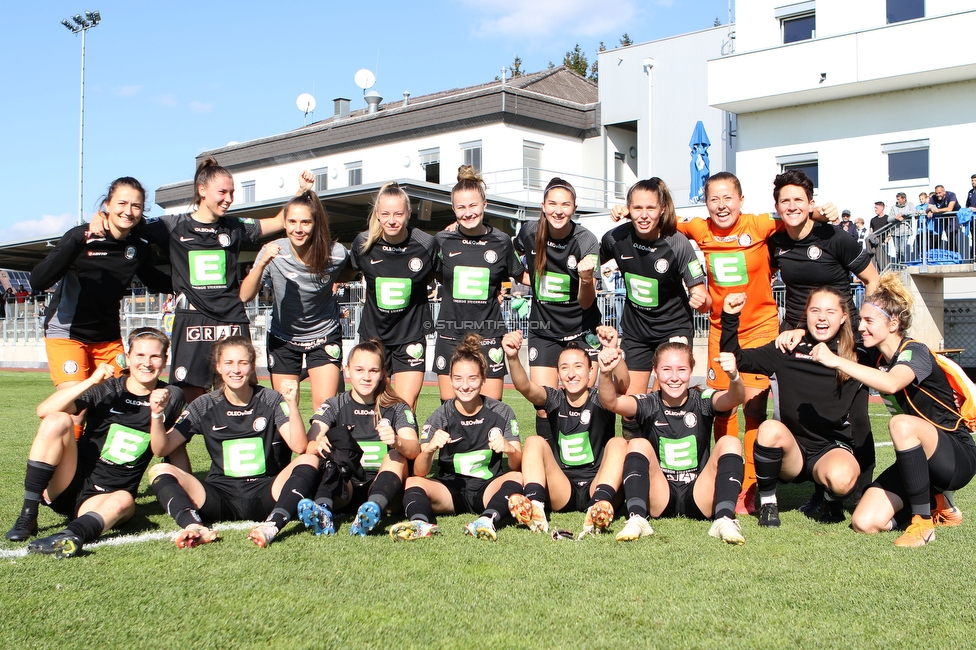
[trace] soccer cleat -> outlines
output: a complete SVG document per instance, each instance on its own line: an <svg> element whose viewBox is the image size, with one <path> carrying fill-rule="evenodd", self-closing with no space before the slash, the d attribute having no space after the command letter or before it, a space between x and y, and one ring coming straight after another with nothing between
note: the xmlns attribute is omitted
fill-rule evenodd
<svg viewBox="0 0 976 650"><path fill-rule="evenodd" d="M822 499L817 508L802 512L809 518L822 524L832 524L844 522L846 519L842 502Z"/></svg>
<svg viewBox="0 0 976 650"><path fill-rule="evenodd" d="M815 490L808 500L798 508L799 512L807 516L813 518L810 513L813 513L820 509L824 501L824 488L820 485L815 485Z"/></svg>
<svg viewBox="0 0 976 650"><path fill-rule="evenodd" d="M429 537L442 534L440 528L435 524L418 520L409 520L390 526L389 534L393 541L411 541L420 538Z"/></svg>
<svg viewBox="0 0 976 650"><path fill-rule="evenodd" d="M81 552L83 544L80 538L67 531L63 531L47 537L36 539L28 544L27 553L46 554L53 555L59 559L73 557Z"/></svg>
<svg viewBox="0 0 976 650"><path fill-rule="evenodd" d="M297 507L298 516L306 528L312 528L315 535L331 535L335 534L335 530L332 515L328 508L322 504L318 504L307 498L301 500Z"/></svg>
<svg viewBox="0 0 976 650"><path fill-rule="evenodd" d="M22 513L16 520L13 526L5 535L6 540L14 542L20 542L28 540L31 537L36 535L38 531L37 518L34 516Z"/></svg>
<svg viewBox="0 0 976 650"><path fill-rule="evenodd" d="M738 520L723 516L713 521L709 531L710 536L720 539L728 544L743 545L745 541L741 531L741 525Z"/></svg>
<svg viewBox="0 0 976 650"><path fill-rule="evenodd" d="M950 504L943 494L940 493L935 495L936 506L933 510L932 519L935 526L944 526L948 527L957 526L962 523L963 517L961 510L957 507Z"/></svg>
<svg viewBox="0 0 976 650"><path fill-rule="evenodd" d="M211 543L219 539L217 532L212 530L201 524L194 523L189 525L174 536L173 541L178 548L191 548L205 544Z"/></svg>
<svg viewBox="0 0 976 650"><path fill-rule="evenodd" d="M735 510L736 515L755 515L756 511L756 505L757 485L754 484L740 493L737 499Z"/></svg>
<svg viewBox="0 0 976 650"><path fill-rule="evenodd" d="M777 503L766 503L760 505L758 517L758 525L764 527L779 527L781 523L780 521Z"/></svg>
<svg viewBox="0 0 976 650"><path fill-rule="evenodd" d="M622 529L615 537L616 541L633 541L646 536L650 536L654 534L653 529L645 517L636 514L632 514Z"/></svg>
<svg viewBox="0 0 976 650"><path fill-rule="evenodd" d="M497 535L493 521L490 517L482 516L472 522L465 525L465 531L468 535L489 541L497 541Z"/></svg>
<svg viewBox="0 0 976 650"><path fill-rule="evenodd" d="M372 501L367 501L361 505L356 514L350 529L350 536L365 536L378 524L381 514L381 512L378 504Z"/></svg>
<svg viewBox="0 0 976 650"><path fill-rule="evenodd" d="M512 494L508 500L508 505L509 511L513 517L518 523L527 526L532 532L548 532L548 522L545 514L544 507L539 501L532 501L521 494Z"/></svg>
<svg viewBox="0 0 976 650"><path fill-rule="evenodd" d="M277 525L270 521L265 521L254 527L249 533L248 537L253 543L259 547L264 548L268 547L273 541L279 531Z"/></svg>
<svg viewBox="0 0 976 650"><path fill-rule="evenodd" d="M934 524L932 518L924 517L920 515L914 515L911 522L904 532L895 542L895 546L902 547L917 547L922 546L934 541L935 537Z"/></svg>
<svg viewBox="0 0 976 650"><path fill-rule="evenodd" d="M613 520L614 516L614 512L611 503L605 500L602 500L595 503L587 509L584 521L583 529L577 539L580 540L587 534L596 535L609 527Z"/></svg>

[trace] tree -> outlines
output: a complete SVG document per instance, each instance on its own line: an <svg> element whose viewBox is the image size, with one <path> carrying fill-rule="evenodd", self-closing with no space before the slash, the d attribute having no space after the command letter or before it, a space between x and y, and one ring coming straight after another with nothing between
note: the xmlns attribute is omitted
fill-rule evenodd
<svg viewBox="0 0 976 650"><path fill-rule="evenodd" d="M621 47L631 46L633 42L627 33L624 33L619 41Z"/></svg>
<svg viewBox="0 0 976 650"><path fill-rule="evenodd" d="M598 57L594 61L590 69L589 79L594 82L598 82L598 64L599 62ZM598 48L598 53L606 51L606 46L602 40Z"/></svg>
<svg viewBox="0 0 976 650"><path fill-rule="evenodd" d="M582 77L586 78L589 67L589 63L578 42L573 49L565 54L563 61L563 65Z"/></svg>
<svg viewBox="0 0 976 650"><path fill-rule="evenodd" d="M717 16L716 16L713 23L713 27L717 27L722 25L722 23L719 17Z"/></svg>
<svg viewBox="0 0 976 650"><path fill-rule="evenodd" d="M522 59L516 54L510 67L511 77L523 76Z"/></svg>

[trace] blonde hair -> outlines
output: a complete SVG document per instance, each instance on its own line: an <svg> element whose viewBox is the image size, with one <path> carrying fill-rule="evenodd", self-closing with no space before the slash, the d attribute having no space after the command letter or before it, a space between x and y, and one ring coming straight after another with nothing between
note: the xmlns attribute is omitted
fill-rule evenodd
<svg viewBox="0 0 976 650"><path fill-rule="evenodd" d="M881 311L889 319L898 319L900 333L905 333L911 326L914 300L898 273L887 271L880 276L877 290L864 298L864 303L870 303Z"/></svg>
<svg viewBox="0 0 976 650"><path fill-rule="evenodd" d="M461 165L458 169L457 182L452 189L452 198L458 193L463 191L472 190L478 192L482 200L486 202L486 191L487 186L480 173L475 170L472 165Z"/></svg>
<svg viewBox="0 0 976 650"><path fill-rule="evenodd" d="M405 190L402 189L396 181L392 181L383 185L378 192L372 207L368 220L368 225L367 236L361 247L360 252L364 253L370 250L375 243L382 237L383 230L378 213L378 207L381 199L387 197L395 197L402 200L408 222L411 211L411 204L410 199Z"/></svg>

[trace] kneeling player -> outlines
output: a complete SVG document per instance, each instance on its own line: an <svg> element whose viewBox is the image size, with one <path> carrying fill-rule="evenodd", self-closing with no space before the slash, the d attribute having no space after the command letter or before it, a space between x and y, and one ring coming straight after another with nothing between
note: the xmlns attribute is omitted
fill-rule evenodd
<svg viewBox="0 0 976 650"><path fill-rule="evenodd" d="M394 540L409 540L441 533L433 520L435 514L482 513L479 518L464 527L468 534L493 541L497 538L496 527L508 514L508 497L522 490L522 477L519 471L522 454L514 412L507 404L479 394L487 373L487 361L481 350L481 336L469 334L456 348L451 360L451 381L455 396L434 411L423 427L421 435L421 451L414 464L414 476L407 478L403 509L408 520L392 527L389 533ZM439 452L437 478L425 478L432 466L435 452ZM502 454L507 455L509 465L514 471L502 474Z"/></svg>
<svg viewBox="0 0 976 650"><path fill-rule="evenodd" d="M504 335L502 346L507 356L514 386L535 407L546 412L551 431L527 438L522 460L524 494L513 494L509 501L510 511L517 521L535 531L549 531L544 502L548 500L552 511L580 511L586 513L582 535L599 532L609 526L613 518L612 502L621 483L627 440L615 437L616 415L600 404L597 387L588 387L591 362L586 350L571 342L559 353L557 368L561 389L536 384L529 379L518 357L523 335L517 330ZM617 332L613 327L601 326L596 330L604 347L616 347ZM626 393L628 377L625 373L618 381L617 391Z"/></svg>
<svg viewBox="0 0 976 650"><path fill-rule="evenodd" d="M123 377L113 378L114 366L102 363L91 377L53 394L36 408L42 421L29 453L25 478L25 495L22 513L5 538L11 541L24 541L37 533L38 506L43 501L57 512L73 519L63 531L29 543L28 552L68 557L76 555L85 543L92 541L117 524L128 520L134 513L134 498L143 474L152 458L150 447L150 431L155 428L160 434L175 421L182 405L183 396L181 390L158 380L166 361L169 341L163 333L150 327L133 330L128 339L127 370ZM84 434L76 442L71 415L87 410Z"/></svg>
<svg viewBox="0 0 976 650"><path fill-rule="evenodd" d="M619 351L611 348L601 352L599 394L604 407L624 417L634 417L639 426L641 437L630 439L624 465L624 490L629 516L628 522L616 537L617 541L629 541L653 534L647 515L657 518L683 515L691 518L714 519L708 534L731 544L743 545L744 539L734 512L743 477L742 449L738 438L724 435L715 444L714 453L709 453L712 424L716 413L731 410L742 402L745 391L732 354L721 354L719 362L729 378L730 388L726 391L703 390L689 386L694 364L692 349L684 343L669 342L657 347L652 365L661 389L644 395L618 395L611 374L622 361Z"/></svg>

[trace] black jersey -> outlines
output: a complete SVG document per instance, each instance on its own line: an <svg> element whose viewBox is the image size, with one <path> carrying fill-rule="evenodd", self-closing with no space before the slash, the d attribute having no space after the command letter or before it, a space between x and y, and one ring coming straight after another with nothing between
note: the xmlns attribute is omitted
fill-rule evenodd
<svg viewBox="0 0 976 650"><path fill-rule="evenodd" d="M502 283L513 277L521 279L524 268L514 251L511 238L486 224L487 233L470 237L458 231L440 231L435 238L439 247L443 291L436 329L449 336L459 337L468 332L476 332L487 338L497 338L507 331L498 300L498 294Z"/></svg>
<svg viewBox="0 0 976 650"><path fill-rule="evenodd" d="M354 400L349 390L337 396L327 399L312 417L312 422L319 421L326 430L343 426L363 451L361 462L369 480L374 477L390 447L381 442L375 428L375 403L362 404ZM394 431L407 427L416 430L416 420L414 415L406 404L398 402L393 407L381 408L381 419L389 420Z"/></svg>
<svg viewBox="0 0 976 650"><path fill-rule="evenodd" d="M243 406L231 404L220 389L207 393L193 401L181 415L173 428L188 441L196 434L202 435L212 464L205 480L232 484L258 477L275 477L290 461L292 452L279 433L279 428L289 421L289 408L279 392L255 385L250 402Z"/></svg>
<svg viewBox="0 0 976 650"><path fill-rule="evenodd" d="M150 444L151 411L147 395L135 395L127 390L125 377L114 377L85 391L74 403L78 412L87 409L84 434L78 442L80 466L93 465L91 481L96 485L107 490L126 490L135 497L142 477L153 456ZM173 425L182 408L183 394L179 388L159 381L156 388L166 388L170 393L170 399L164 411L163 423L167 428Z"/></svg>
<svg viewBox="0 0 976 650"><path fill-rule="evenodd" d="M537 277L535 269L536 243L539 221L531 221L524 224L514 240L515 251L524 256L524 265L529 274L533 290L531 318L533 335L550 340L572 340L584 332L593 331L602 321L596 300L589 308L583 310L578 302L579 276L576 269L578 261L589 255L599 257L599 244L595 236L584 227L574 222L567 237L558 240L550 238L547 242L546 267L542 277Z"/></svg>
<svg viewBox="0 0 976 650"><path fill-rule="evenodd" d="M601 406L597 387L591 388L584 404L579 407L570 406L565 391L546 386L546 400L543 408L550 424L551 433L543 436L549 444L560 468L570 480L588 480L593 478L599 469L607 442L615 436L616 415Z"/></svg>
<svg viewBox="0 0 976 650"><path fill-rule="evenodd" d="M627 222L604 234L600 251L601 263L614 259L625 283L627 299L622 319L622 331L634 340L662 340L675 332L693 329L693 317L686 288L705 283L705 274L690 242L684 235L678 233L649 242L639 239L631 222Z"/></svg>
<svg viewBox="0 0 976 650"><path fill-rule="evenodd" d="M352 243L349 260L350 269L362 272L366 288L366 298L359 329L360 340L379 338L388 346L418 342L433 330L427 288L429 274L438 271L437 243L433 237L420 229L408 227L408 237L402 242L393 246L381 238L366 252L361 250L368 233L359 233Z"/></svg>
<svg viewBox="0 0 976 650"><path fill-rule="evenodd" d="M875 366L886 373L896 365L904 365L910 368L915 377L909 385L894 395L881 395L892 414L902 413L922 418L941 427L949 433L955 435L969 446L976 446L971 433L961 418L947 409L944 405L955 408L953 392L948 380L928 346L918 341L908 339L902 343L895 358L890 362L886 362L880 351L874 348L863 352L861 360L865 365Z"/></svg>
<svg viewBox="0 0 976 650"><path fill-rule="evenodd" d="M48 306L45 317L45 335L50 338L68 338L87 343L115 341L121 338L119 313L121 300L130 286L135 275L155 292L168 293L172 290L172 282L169 276L157 270L153 262L149 242L131 230L125 239L117 240L108 231L103 237L90 233L86 224L68 230L45 259L35 266L30 277L30 286L36 290L44 290L59 282Z"/></svg>
<svg viewBox="0 0 976 650"><path fill-rule="evenodd" d="M850 314L856 315L856 309L850 289L851 274L859 274L871 264L871 255L860 246L854 238L828 224L817 224L806 237L795 241L784 231L772 235L767 242L772 267L780 269L780 276L786 286L786 312L784 322L791 328L805 326L805 305L810 292L821 286L833 286L849 297Z"/></svg>
<svg viewBox="0 0 976 650"><path fill-rule="evenodd" d="M191 306L198 312L215 321L226 323L247 323L248 319L242 302L239 297L238 257L243 242L255 243L260 239L261 225L254 220L223 217L212 223L204 223L194 220L190 214L162 216L149 222L149 229L157 242L165 239L168 232L168 249L173 275L173 284L177 295L177 313Z"/></svg>
<svg viewBox="0 0 976 650"><path fill-rule="evenodd" d="M449 400L434 411L423 426L420 438L421 443L427 443L439 428L450 433L453 441L439 450L437 475L441 477L459 475L488 481L500 474L502 469L502 455L491 450L488 444L489 438L500 435L513 442L519 442L518 427L514 412L507 404L488 397L483 397L483 407L473 416L462 415L457 411L454 400Z"/></svg>
<svg viewBox="0 0 976 650"><path fill-rule="evenodd" d="M739 371L770 376L775 373L779 384L779 396L781 420L803 448L811 449L826 442L841 442L852 447L851 411L859 392L867 389L858 381L851 378L839 386L836 371L812 359L811 351L818 342L806 334L792 352L784 353L776 347L775 341L754 349L740 349L737 335L738 315L722 314L721 351L734 352ZM825 343L832 352L837 353L837 337Z"/></svg>
<svg viewBox="0 0 976 650"><path fill-rule="evenodd" d="M631 395L636 399L637 407L635 418L642 436L648 439L656 451L661 468L667 480L678 483L690 483L698 478L709 458L712 427L715 414L712 398L715 393L713 389L702 390L692 387L684 404L679 407L665 405L659 392Z"/></svg>

